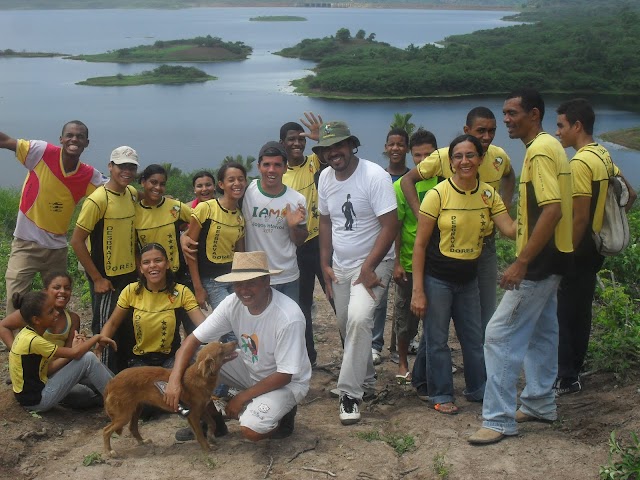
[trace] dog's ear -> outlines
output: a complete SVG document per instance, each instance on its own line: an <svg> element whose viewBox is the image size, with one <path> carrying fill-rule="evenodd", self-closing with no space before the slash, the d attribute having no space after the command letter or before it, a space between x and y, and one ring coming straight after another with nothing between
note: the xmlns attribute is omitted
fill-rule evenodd
<svg viewBox="0 0 640 480"><path fill-rule="evenodd" d="M198 366L198 370L199 374L203 377L207 377L216 372L216 362L214 357L208 355Z"/></svg>

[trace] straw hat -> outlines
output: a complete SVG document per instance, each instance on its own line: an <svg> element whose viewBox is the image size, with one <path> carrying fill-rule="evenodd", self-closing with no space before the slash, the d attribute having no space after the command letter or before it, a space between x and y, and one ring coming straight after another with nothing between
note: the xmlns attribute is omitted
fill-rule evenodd
<svg viewBox="0 0 640 480"><path fill-rule="evenodd" d="M231 272L227 274L219 276L214 280L222 282L240 282L256 278L267 275L276 275L281 273L283 269L269 270L266 253L263 251L254 251L252 252L235 252L233 259Z"/></svg>

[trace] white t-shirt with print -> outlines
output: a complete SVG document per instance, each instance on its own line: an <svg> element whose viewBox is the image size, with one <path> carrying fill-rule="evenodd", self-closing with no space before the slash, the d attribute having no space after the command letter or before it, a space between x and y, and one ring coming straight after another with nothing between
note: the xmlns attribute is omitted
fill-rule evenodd
<svg viewBox="0 0 640 480"><path fill-rule="evenodd" d="M329 215L331 219L333 252L333 264L342 268L354 268L361 265L372 250L375 242L381 231L379 216L397 209L396 195L389 174L379 165L364 159L359 159L359 163L352 175L348 179L341 181L336 179L335 172L332 168L327 168L322 171L319 181L319 200L318 209L321 215ZM395 258L393 244L383 260Z"/></svg>
<svg viewBox="0 0 640 480"><path fill-rule="evenodd" d="M288 387L299 402L308 392L311 375L311 365L307 355L305 339L305 318L298 305L288 297L272 288L272 301L260 315L252 315L234 293L224 299L193 333L198 340L203 343L215 341L231 330L237 337L240 350L239 355L249 371L252 380L256 383L276 372L293 375Z"/></svg>
<svg viewBox="0 0 640 480"><path fill-rule="evenodd" d="M271 285L277 285L291 282L299 278L299 272L296 254L297 247L290 237L285 215L287 208L297 208L299 204L306 208L306 202L304 196L289 187L285 186L283 192L276 196L269 195L261 189L259 180L253 180L247 188L243 201L242 210L245 221L245 239L246 251L266 251L270 269L282 269L283 273L271 277Z"/></svg>

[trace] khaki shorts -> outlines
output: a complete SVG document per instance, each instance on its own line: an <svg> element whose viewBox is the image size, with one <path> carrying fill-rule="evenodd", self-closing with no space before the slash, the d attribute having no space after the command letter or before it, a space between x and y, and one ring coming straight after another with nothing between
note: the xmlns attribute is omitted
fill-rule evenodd
<svg viewBox="0 0 640 480"><path fill-rule="evenodd" d="M406 272L408 282L402 285L396 284L395 287L394 311L394 315L396 338L403 339L409 342L416 336L420 319L411 312L410 308L413 282L411 272Z"/></svg>

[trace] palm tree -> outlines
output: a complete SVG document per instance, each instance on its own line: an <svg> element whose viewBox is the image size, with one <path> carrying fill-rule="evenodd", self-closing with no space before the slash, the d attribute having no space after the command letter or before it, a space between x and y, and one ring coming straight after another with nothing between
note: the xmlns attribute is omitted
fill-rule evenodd
<svg viewBox="0 0 640 480"><path fill-rule="evenodd" d="M416 126L414 123L410 122L413 114L411 113L402 114L400 113L394 113L394 117L393 121L390 126L390 129L397 128L401 128L405 130L410 137L415 130Z"/></svg>
<svg viewBox="0 0 640 480"><path fill-rule="evenodd" d="M225 164L231 162L235 162L240 164L244 166L247 172L247 176L249 176L253 168L253 165L256 160L256 158L250 155L247 156L245 161L242 155L236 155L234 158L232 155L228 155L223 159L222 164Z"/></svg>

